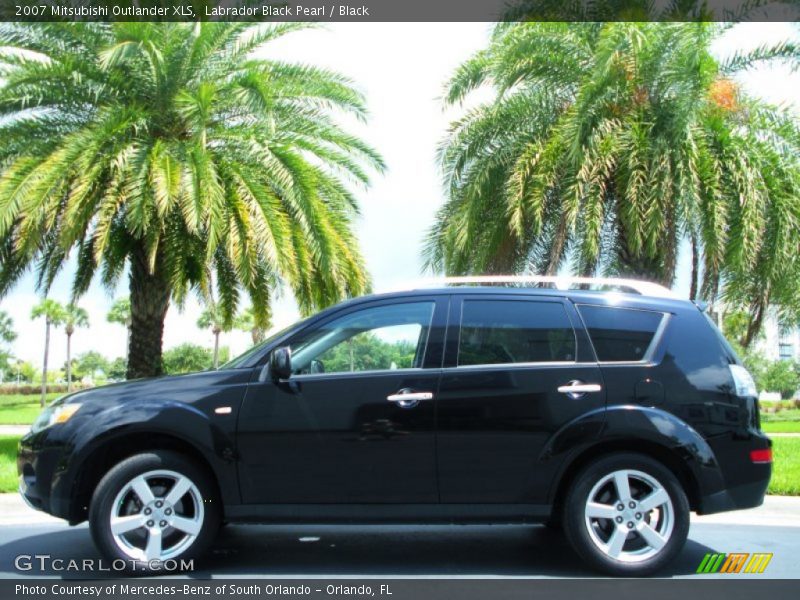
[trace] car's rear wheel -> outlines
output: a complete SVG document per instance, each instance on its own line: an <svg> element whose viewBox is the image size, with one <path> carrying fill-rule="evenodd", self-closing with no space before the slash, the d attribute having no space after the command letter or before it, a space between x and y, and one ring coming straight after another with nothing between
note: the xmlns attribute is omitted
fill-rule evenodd
<svg viewBox="0 0 800 600"><path fill-rule="evenodd" d="M110 560L121 560L132 571L164 570L173 566L169 561L189 560L201 554L212 541L220 525L221 516L215 485L205 470L178 453L167 451L154 451L133 456L122 461L109 471L96 488L90 507L89 521L93 538L100 552Z"/></svg>
<svg viewBox="0 0 800 600"><path fill-rule="evenodd" d="M662 568L676 557L685 543L689 526L689 504L681 484L671 471L659 462L647 456L630 453L619 453L603 457L584 468L575 479L565 501L564 527L566 535L576 552L593 567L613 575L637 576L650 574Z"/></svg>

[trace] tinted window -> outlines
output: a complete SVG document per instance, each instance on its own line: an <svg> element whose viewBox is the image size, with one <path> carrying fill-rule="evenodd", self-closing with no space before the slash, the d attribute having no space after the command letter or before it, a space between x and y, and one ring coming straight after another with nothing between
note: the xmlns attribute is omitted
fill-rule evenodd
<svg viewBox="0 0 800 600"><path fill-rule="evenodd" d="M422 366L426 342L435 302L425 301L372 307L347 314L302 334L291 341L293 369L297 374L347 372L414 368Z"/></svg>
<svg viewBox="0 0 800 600"><path fill-rule="evenodd" d="M575 361L576 344L573 329L562 304L555 302L514 301L496 300L465 300L463 304L458 359L458 366L488 364Z"/></svg>
<svg viewBox="0 0 800 600"><path fill-rule="evenodd" d="M662 313L657 312L610 307L590 306L578 306L585 323L599 361L639 361L644 358L663 317Z"/></svg>

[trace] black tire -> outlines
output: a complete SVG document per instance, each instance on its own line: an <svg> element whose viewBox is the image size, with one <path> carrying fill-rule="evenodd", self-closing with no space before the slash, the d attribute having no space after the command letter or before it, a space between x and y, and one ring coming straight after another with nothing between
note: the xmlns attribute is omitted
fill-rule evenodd
<svg viewBox="0 0 800 600"><path fill-rule="evenodd" d="M198 510L196 518L201 528L186 548L170 558L178 562L192 560L202 555L217 535L221 522L221 507L215 482L206 470L180 453L163 450L154 450L127 458L116 465L103 477L93 493L89 513L89 522L93 541L100 552L111 564L120 565L124 562L128 572L145 574L156 571L149 560L138 560L125 553L117 543L111 529L111 519L117 497L130 482L140 475L154 471L171 471L189 479L200 493L197 502L202 503L202 514ZM168 531L173 531L173 537L180 537L182 531L164 529L166 537ZM165 573L163 565L157 572ZM179 516L177 507L174 512L175 517ZM191 503L191 498L180 502Z"/></svg>
<svg viewBox="0 0 800 600"><path fill-rule="evenodd" d="M690 507L682 485L669 469L659 462L645 455L634 453L615 453L600 458L585 467L578 473L567 494L564 505L564 531L573 549L592 568L614 576L645 576L662 569L674 559L684 546L688 534L690 518ZM640 562L627 562L623 556L627 553L630 561L631 551L622 552L621 559L614 558L602 550L594 540L585 513L590 494L595 486L612 474L622 470L642 472L657 481L668 495L672 505L672 530L665 544L653 556L633 559ZM615 527L622 529L628 525L623 516L623 524L615 525L613 520L598 520L593 528L597 538L603 534L603 530L613 532ZM640 521L635 523L634 528L625 540L623 548L645 543L645 539L636 532L636 528L645 524ZM633 501L641 500L648 492L643 492L641 497L633 497ZM610 537L606 540L607 548L611 546ZM639 483L635 480L631 492ZM615 509L619 511L617 502Z"/></svg>

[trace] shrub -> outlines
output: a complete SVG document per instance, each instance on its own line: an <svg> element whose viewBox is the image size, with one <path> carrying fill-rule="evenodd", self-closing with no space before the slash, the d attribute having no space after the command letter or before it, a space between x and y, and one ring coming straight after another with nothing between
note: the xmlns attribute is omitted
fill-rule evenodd
<svg viewBox="0 0 800 600"><path fill-rule="evenodd" d="M20 385L12 384L2 384L0 387L0 395L36 395L41 394L41 384L24 384ZM67 392L67 383L47 384L47 393L63 393ZM75 391L93 386L78 383L73 383L72 389Z"/></svg>

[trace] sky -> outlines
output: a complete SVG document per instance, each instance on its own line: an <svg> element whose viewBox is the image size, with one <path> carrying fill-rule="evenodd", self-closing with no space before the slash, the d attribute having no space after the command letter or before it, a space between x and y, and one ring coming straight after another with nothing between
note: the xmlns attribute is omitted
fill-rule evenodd
<svg viewBox="0 0 800 600"><path fill-rule="evenodd" d="M435 160L436 149L450 122L462 112L458 108L443 110L441 100L443 86L459 63L486 45L491 26L487 23L335 23L323 28L294 33L270 45L262 54L267 57L328 67L350 77L367 98L370 117L366 124L347 122L347 127L380 151L388 166L386 174L375 176L370 188L357 190L362 210L355 228L376 290L392 288L423 277L421 254L424 236L445 198ZM109 358L125 355L126 332L123 327L106 322L106 315L114 298L127 295L127 278L121 280L119 289L111 293L95 283L79 303L90 313L90 329L78 330L73 337L73 356L89 350L98 350ZM20 358L40 365L43 351L44 321L30 321L30 308L39 301L33 274L28 274L0 303L0 309L12 316L18 336L11 351ZM791 105L800 110L800 73L792 73L785 67L755 69L740 79L747 90L771 102ZM784 23L738 24L714 48L721 57L737 49L746 49L795 35L797 30ZM171 306L165 323L164 348L190 342L212 347L213 335L195 325L201 309L192 297L182 312ZM274 304L274 327L285 327L298 317L296 306L288 293ZM52 288L49 296L66 303L75 266L70 260ZM250 344L249 334L235 331L222 335L221 344L229 346L233 356L244 351ZM54 335L49 364L62 366L66 358L65 337L60 329ZM687 254L682 252L675 289L688 296L689 267Z"/></svg>

